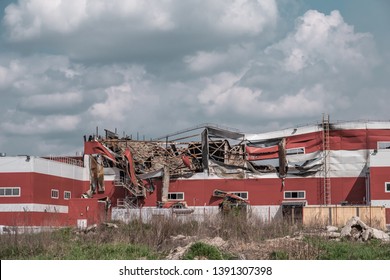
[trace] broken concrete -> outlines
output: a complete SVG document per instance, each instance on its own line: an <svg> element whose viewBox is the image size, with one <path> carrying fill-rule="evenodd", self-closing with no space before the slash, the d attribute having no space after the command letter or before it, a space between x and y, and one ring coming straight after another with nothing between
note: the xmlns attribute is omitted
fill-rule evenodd
<svg viewBox="0 0 390 280"><path fill-rule="evenodd" d="M327 234L328 237L333 239L334 238L340 238L341 234L338 232L331 231L333 232L328 232L328 236Z"/></svg>
<svg viewBox="0 0 390 280"><path fill-rule="evenodd" d="M84 231L84 233L95 232L97 228L97 224L93 224L93 225L87 227Z"/></svg>
<svg viewBox="0 0 390 280"><path fill-rule="evenodd" d="M118 225L113 223L106 222L102 224L104 225L108 228L118 228Z"/></svg>
<svg viewBox="0 0 390 280"><path fill-rule="evenodd" d="M372 228L373 232L372 234L374 239L379 239L385 241L390 241L390 236L386 233L380 230Z"/></svg>
<svg viewBox="0 0 390 280"><path fill-rule="evenodd" d="M371 239L378 239L384 241L390 241L390 236L386 233L382 231L368 226L363 222L361 221L359 217L352 217L341 230L340 237L348 238L350 239L367 241Z"/></svg>
<svg viewBox="0 0 390 280"><path fill-rule="evenodd" d="M326 230L329 232L337 232L339 230L338 227L329 225L327 227L326 225Z"/></svg>
<svg viewBox="0 0 390 280"><path fill-rule="evenodd" d="M367 241L372 238L373 234L373 230L372 229L369 229L365 230L362 234L362 239L363 241Z"/></svg>

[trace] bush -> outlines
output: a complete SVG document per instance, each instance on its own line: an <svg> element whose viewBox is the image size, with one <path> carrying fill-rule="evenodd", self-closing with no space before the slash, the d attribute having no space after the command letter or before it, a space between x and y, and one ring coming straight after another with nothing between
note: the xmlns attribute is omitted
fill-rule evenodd
<svg viewBox="0 0 390 280"><path fill-rule="evenodd" d="M214 246L206 244L202 242L197 242L190 246L190 247L186 254L183 257L184 260L205 259L212 260L221 260L225 259L225 256Z"/></svg>

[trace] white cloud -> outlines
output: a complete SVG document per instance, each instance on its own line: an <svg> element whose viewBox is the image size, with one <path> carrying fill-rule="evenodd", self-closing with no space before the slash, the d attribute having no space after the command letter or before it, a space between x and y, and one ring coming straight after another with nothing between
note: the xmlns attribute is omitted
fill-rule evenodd
<svg viewBox="0 0 390 280"><path fill-rule="evenodd" d="M117 121L125 120L127 111L130 111L134 105L135 97L132 91L131 85L127 83L119 86L114 86L109 88L105 90L107 97L104 102L94 104L90 109L90 113L95 117Z"/></svg>
<svg viewBox="0 0 390 280"><path fill-rule="evenodd" d="M15 4L11 4L6 7L3 23L7 27L10 39L14 41L21 41L40 37L46 33L63 35L76 32L85 28L91 33L96 32L95 35L111 37L128 35L135 32L140 32L142 36L147 32L159 31L164 32L179 29L183 26L191 26L194 30L206 28L218 32L235 35L256 35L262 32L266 27L275 25L277 20L277 6L275 0L218 0L201 2L197 1L167 0L156 1L152 0L135 1L109 0L20 0ZM204 29L200 32L204 34Z"/></svg>
<svg viewBox="0 0 390 280"><path fill-rule="evenodd" d="M6 88L12 85L14 81L23 75L24 75L25 71L25 67L21 64L19 60L11 60L8 64L3 66L0 63L0 89L5 88Z"/></svg>
<svg viewBox="0 0 390 280"><path fill-rule="evenodd" d="M209 117L221 117L227 115L241 117L253 116L268 119L304 118L319 115L324 112L335 113L339 110L348 110L358 101L350 97L353 93L353 88L358 88L357 75L363 79L367 79L366 73L371 71L376 64L376 56L372 37L368 34L354 32L354 28L345 22L338 11L333 11L329 16L316 11L309 11L297 20L296 29L280 41L270 46L262 53L256 57L251 54L243 59L244 63L238 64L236 69L210 75L202 79L203 88L198 95L198 100ZM226 69L226 61L240 57L237 45L234 50L232 46L226 51L198 52L192 56L187 56L184 60L190 70L199 72L209 68L217 70L219 65L223 65L222 69Z"/></svg>
<svg viewBox="0 0 390 280"><path fill-rule="evenodd" d="M235 33L246 33L252 35L260 34L266 26L273 25L276 23L277 17L277 6L275 0L238 0L234 1L230 0L228 1L224 1L221 4L224 8L221 16L216 21L217 26L220 30Z"/></svg>
<svg viewBox="0 0 390 280"><path fill-rule="evenodd" d="M17 153L24 146L27 151L32 145L45 153L45 144L52 151L61 153L65 150L76 151L81 135L93 133L96 127L124 130L129 134L139 133L154 137L205 122L213 122L232 127L261 131L318 120L323 112L330 113L332 117L347 115L349 119L369 115L365 111L378 118L386 117L386 97L389 67L378 68L374 39L369 33L360 33L336 11L326 15L313 10L305 13L296 20L296 25L278 34L271 33L280 30L277 1L229 0L198 1L194 0L139 1L99 0L59 1L27 0L16 1L8 6L3 19L3 27L8 34L0 60L0 109L1 151ZM278 37L278 43L269 41ZM32 141L27 144L25 135ZM390 57L382 57L387 63Z"/></svg>
<svg viewBox="0 0 390 280"><path fill-rule="evenodd" d="M200 51L194 56L187 56L184 58L184 62L187 63L189 68L194 71L204 71L202 70L213 68L223 63L226 59L226 54L215 52L208 52Z"/></svg>
<svg viewBox="0 0 390 280"><path fill-rule="evenodd" d="M3 54L0 58L0 89L4 90L0 94L9 95L15 95L15 99L21 96L26 96L32 98L36 95L49 95L58 92L76 92L77 90L69 88L72 84L76 83L75 78L80 76L81 65L75 63L71 63L66 56L42 55L35 55L23 57L16 57L8 58ZM23 102L29 102L27 99ZM0 104L1 109L3 104Z"/></svg>
<svg viewBox="0 0 390 280"><path fill-rule="evenodd" d="M199 101L204 107L204 109L209 116L217 116L227 114L247 117L249 116L270 119L277 119L293 117L295 118L305 116L315 116L322 112L326 112L333 109L333 104L339 102L338 106L345 106L345 102L340 102L340 100L334 100L324 88L322 84L317 84L310 88L303 88L297 93L292 92L281 95L277 97L267 99L263 94L263 90L240 86L239 83L242 76L229 73L222 73L206 80L206 85L204 89L198 96Z"/></svg>
<svg viewBox="0 0 390 280"><path fill-rule="evenodd" d="M149 0L145 1L97 0L19 0L17 4L11 4L6 7L3 22L8 29L11 39L17 41L38 37L46 32L64 34L73 32L82 27L83 24L93 24L102 21L103 25L116 22L126 23L136 29L149 29L166 30L173 27L169 13L170 1L155 1Z"/></svg>
<svg viewBox="0 0 390 280"><path fill-rule="evenodd" d="M283 63L286 70L296 73L312 65L323 62L335 72L341 71L345 67L354 67L360 69L375 64L376 60L372 55L373 44L371 34L354 32L354 27L345 23L341 15L338 11L332 11L329 16L314 10L310 10L297 20L296 30L283 40L268 49L267 53L277 50L281 51L285 57Z"/></svg>
<svg viewBox="0 0 390 280"><path fill-rule="evenodd" d="M87 0L68 0L64 1L60 0L53 0L49 1L41 0L21 0L16 4L10 4L5 10L4 24L11 29L11 38L17 40L30 38L39 36L44 31L52 31L62 33L67 33L74 30L85 20L87 16L85 12L87 3Z"/></svg>
<svg viewBox="0 0 390 280"><path fill-rule="evenodd" d="M6 133L21 135L32 135L45 134L59 132L66 132L73 131L77 126L81 120L79 116L73 116L56 115L48 117L41 117L35 116L22 122L11 121L7 121L3 122L0 126L2 130Z"/></svg>
<svg viewBox="0 0 390 280"><path fill-rule="evenodd" d="M210 116L216 116L227 113L232 114L236 114L244 116L249 116L257 113L256 104L259 104L261 96L261 91L245 87L236 86L242 76L231 73L224 72L216 75L213 77L205 79L206 85L205 87L198 96L198 100L206 112Z"/></svg>
<svg viewBox="0 0 390 280"><path fill-rule="evenodd" d="M71 109L71 107L80 104L83 100L81 92L63 92L61 93L45 94L39 95L41 94L25 97L27 98L22 99L20 104L21 108L29 110L29 109L40 110L51 109L49 110L67 109Z"/></svg>
<svg viewBox="0 0 390 280"><path fill-rule="evenodd" d="M259 104L259 110L262 116L268 118L286 118L293 117L295 118L304 116L308 117L318 115L331 109L332 100L328 100L332 98L320 83L311 88L302 88L299 92L280 96L278 99L272 101L268 100Z"/></svg>
<svg viewBox="0 0 390 280"><path fill-rule="evenodd" d="M227 68L237 68L241 65L246 65L251 58L249 57L254 53L254 48L253 44L245 44L240 45L232 45L225 51L213 51L209 52L203 51L198 51L195 55L185 56L183 60L191 71L198 72L209 71L213 71L222 67Z"/></svg>

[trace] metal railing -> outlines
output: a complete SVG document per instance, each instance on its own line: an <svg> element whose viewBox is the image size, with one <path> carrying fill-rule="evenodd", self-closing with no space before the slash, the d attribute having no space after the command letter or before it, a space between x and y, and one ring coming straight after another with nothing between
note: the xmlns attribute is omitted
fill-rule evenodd
<svg viewBox="0 0 390 280"><path fill-rule="evenodd" d="M63 163L71 165L80 166L78 167L83 167L84 165L82 160L78 160L70 157L60 156L52 156L52 155L46 158L46 159Z"/></svg>

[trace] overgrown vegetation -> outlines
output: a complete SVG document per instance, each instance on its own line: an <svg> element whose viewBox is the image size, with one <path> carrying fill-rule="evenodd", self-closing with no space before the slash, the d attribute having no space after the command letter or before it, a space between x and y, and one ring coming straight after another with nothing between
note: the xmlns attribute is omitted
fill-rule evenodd
<svg viewBox="0 0 390 280"><path fill-rule="evenodd" d="M194 221L182 222L177 219L160 217L146 223L136 219L128 224L117 223L118 228L112 228L102 225L87 233L81 232L71 228L65 228L51 232L33 233L12 233L0 235L0 259L117 259L165 259L172 250L179 246L189 246L182 259L276 259L367 259L390 259L390 244L374 240L365 243L343 240L336 242L323 237L315 236L299 238L293 238L297 232L304 232L309 230L280 222L266 223L257 219L249 219L244 216L236 215L224 215L201 223ZM228 245L221 248L201 241L221 237ZM175 236L191 237L191 243L178 239L171 238Z"/></svg>
<svg viewBox="0 0 390 280"><path fill-rule="evenodd" d="M320 253L317 259L334 260L390 260L390 244L381 242L378 240L372 240L367 243L344 240L341 242L326 242L323 240L318 240L317 246L320 248Z"/></svg>
<svg viewBox="0 0 390 280"><path fill-rule="evenodd" d="M183 257L184 260L193 260L197 259L199 260L203 259L214 260L225 260L230 259L234 256L232 256L226 253L222 252L217 248L215 246L209 245L201 242L197 242L193 244L192 244L189 249Z"/></svg>

